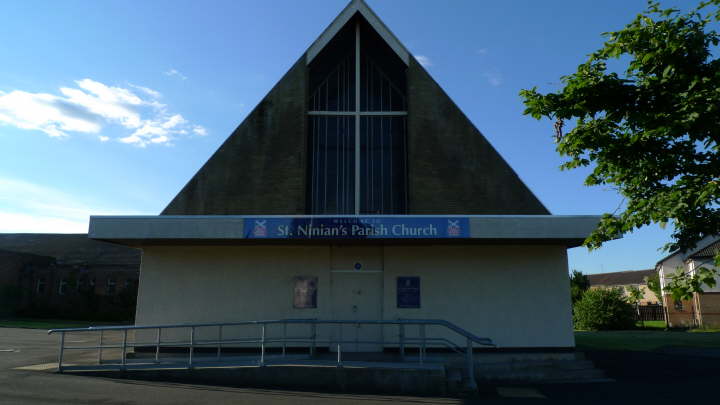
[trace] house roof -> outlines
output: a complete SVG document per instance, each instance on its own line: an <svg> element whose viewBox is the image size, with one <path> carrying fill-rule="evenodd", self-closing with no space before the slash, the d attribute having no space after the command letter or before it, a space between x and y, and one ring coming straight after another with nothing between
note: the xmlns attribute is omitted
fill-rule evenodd
<svg viewBox="0 0 720 405"><path fill-rule="evenodd" d="M616 285L643 284L645 283L644 278L657 274L654 269L649 269L645 270L632 270L616 272L592 274L586 275L591 286L597 286L601 285L605 286Z"/></svg>
<svg viewBox="0 0 720 405"><path fill-rule="evenodd" d="M0 249L0 263L10 258L14 258L28 260L38 260L50 262L54 261L53 257L29 253L20 252L2 249Z"/></svg>
<svg viewBox="0 0 720 405"><path fill-rule="evenodd" d="M713 243L701 249L690 256L690 258L697 258L714 257L720 250L720 239Z"/></svg>
<svg viewBox="0 0 720 405"><path fill-rule="evenodd" d="M698 256L701 252L705 252L706 249L717 250L719 246L717 245L720 240L717 235L710 235L712 236L707 236L697 243L694 249L685 251L677 250L673 252L664 257L657 262L656 267L657 268L661 265L667 260L677 255L681 255L681 259L685 261L690 258L701 257L709 257L707 256Z"/></svg>
<svg viewBox="0 0 720 405"><path fill-rule="evenodd" d="M0 234L0 249L8 251L51 257L55 258L59 264L129 265L136 266L140 265L141 251L137 249L89 239L86 234Z"/></svg>

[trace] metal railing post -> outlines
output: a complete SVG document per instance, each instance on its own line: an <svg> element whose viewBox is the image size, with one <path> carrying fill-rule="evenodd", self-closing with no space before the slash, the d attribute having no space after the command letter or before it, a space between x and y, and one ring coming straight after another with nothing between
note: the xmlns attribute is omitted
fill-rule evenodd
<svg viewBox="0 0 720 405"><path fill-rule="evenodd" d="M420 325L421 345L419 357L420 364L424 363L425 354L426 350L426 327L425 323Z"/></svg>
<svg viewBox="0 0 720 405"><path fill-rule="evenodd" d="M188 365L188 369L192 368L193 364L194 347L195 327L191 327L190 330L190 341L189 350Z"/></svg>
<svg viewBox="0 0 720 405"><path fill-rule="evenodd" d="M59 345L58 366L58 372L61 373L63 372L62 363L63 362L64 348L65 332L61 332L60 338L59 341Z"/></svg>
<svg viewBox="0 0 720 405"><path fill-rule="evenodd" d="M261 349L260 366L263 367L265 366L265 346L266 328L266 324L262 323L261 334Z"/></svg>
<svg viewBox="0 0 720 405"><path fill-rule="evenodd" d="M122 344L121 363L121 370L125 370L126 366L126 360L127 340L128 331L127 329L123 329L123 340Z"/></svg>
<svg viewBox="0 0 720 405"><path fill-rule="evenodd" d="M287 323L283 322L283 339L282 356L284 357L286 356L287 342Z"/></svg>
<svg viewBox="0 0 720 405"><path fill-rule="evenodd" d="M159 363L160 348L161 340L161 328L157 328L156 339L155 361L155 363Z"/></svg>
<svg viewBox="0 0 720 405"><path fill-rule="evenodd" d="M216 358L219 362L221 359L222 341L223 337L223 325L219 325L218 330L218 345Z"/></svg>
<svg viewBox="0 0 720 405"><path fill-rule="evenodd" d="M355 350L358 351L359 351L359 342L358 344L359 339L359 335L360 323L357 323L355 326Z"/></svg>
<svg viewBox="0 0 720 405"><path fill-rule="evenodd" d="M466 354L467 360L467 369L468 377L467 386L469 389L476 390L477 388L474 369L473 346L473 341L469 338L467 338Z"/></svg>
<svg viewBox="0 0 720 405"><path fill-rule="evenodd" d="M341 344L338 344L337 351L337 366L338 368L342 368L341 351Z"/></svg>
<svg viewBox="0 0 720 405"><path fill-rule="evenodd" d="M404 324L399 324L399 347L401 360L404 361L405 359L405 331Z"/></svg>
<svg viewBox="0 0 720 405"><path fill-rule="evenodd" d="M312 321L311 326L311 338L312 340L310 349L310 353L311 357L315 356L316 348L317 327L316 323Z"/></svg>
<svg viewBox="0 0 720 405"><path fill-rule="evenodd" d="M99 338L98 351L98 363L99 365L102 364L103 337L104 331L102 330L100 330Z"/></svg>

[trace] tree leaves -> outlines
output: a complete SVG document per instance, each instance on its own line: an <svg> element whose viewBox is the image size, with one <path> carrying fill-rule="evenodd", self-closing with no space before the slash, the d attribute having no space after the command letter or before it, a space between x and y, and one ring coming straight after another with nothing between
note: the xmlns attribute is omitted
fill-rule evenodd
<svg viewBox="0 0 720 405"><path fill-rule="evenodd" d="M685 272L683 268L678 268L675 274L665 277L671 280L666 284L666 289L670 291L674 300L692 300L694 293L703 293L703 286L707 286L711 288L716 285L716 281L715 277L717 272L715 270L704 267L700 267L695 269L693 273Z"/></svg>
<svg viewBox="0 0 720 405"><path fill-rule="evenodd" d="M720 234L720 154L720 62L713 57L711 48L719 43L720 35L707 27L709 22L718 18L720 0L711 0L684 15L676 9L662 9L658 3L651 2L647 10L621 30L605 34L608 40L571 74L562 78L563 87L560 91L543 94L535 87L521 91L526 114L538 119L562 120L576 125L557 140L557 151L567 159L560 167L565 170L588 166L593 169L585 180L585 185L611 185L627 200L623 211L604 215L598 228L584 243L590 248L597 248L607 241L652 223L674 223L673 241L666 249L689 249L706 235ZM624 73L608 71L607 60L628 58Z"/></svg>

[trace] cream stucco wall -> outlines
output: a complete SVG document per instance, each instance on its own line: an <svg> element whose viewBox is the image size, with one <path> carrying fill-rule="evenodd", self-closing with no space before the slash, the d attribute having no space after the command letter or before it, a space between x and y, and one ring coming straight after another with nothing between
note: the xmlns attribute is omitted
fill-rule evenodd
<svg viewBox="0 0 720 405"><path fill-rule="evenodd" d="M409 318L437 318L451 321L477 335L490 337L501 347L568 347L574 345L571 317L566 250L560 246L402 246L393 245L375 249L364 248L368 255L366 270L383 270L384 283L381 307L384 319ZM327 246L153 246L144 248L136 321L138 325L294 318L332 319L331 268L346 268L355 260L363 261L362 255L351 260L339 260L334 248ZM396 280L397 276L421 276L421 309L396 309ZM318 276L318 309L293 309L293 281L295 276ZM199 332L198 338L212 338L214 332ZM389 338L395 338L395 331L385 330ZM438 335L439 330L428 330L428 335ZM443 334L455 340L453 334Z"/></svg>
<svg viewBox="0 0 720 405"><path fill-rule="evenodd" d="M545 246L444 246L389 247L385 248L385 317L389 319L398 318L436 318L445 319L469 330L476 335L489 337L501 347L565 347L574 346L566 251L565 247ZM396 276L421 276L421 309L396 309L395 285Z"/></svg>
<svg viewBox="0 0 720 405"><path fill-rule="evenodd" d="M251 246L154 246L144 248L140 278L136 318L136 325L214 322L225 322L293 318L330 319L329 290L329 274L330 252L328 246L299 246L293 247ZM293 289L295 276L318 276L318 309L293 309ZM225 336L258 336L258 331L247 327L226 329ZM213 338L214 332L208 329L199 330L199 338ZM178 337L174 334L167 337Z"/></svg>

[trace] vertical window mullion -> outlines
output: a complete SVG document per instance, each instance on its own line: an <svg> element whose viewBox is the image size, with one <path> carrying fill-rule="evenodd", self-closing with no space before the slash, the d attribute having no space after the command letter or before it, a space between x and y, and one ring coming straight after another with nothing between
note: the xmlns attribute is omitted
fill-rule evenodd
<svg viewBox="0 0 720 405"><path fill-rule="evenodd" d="M361 106L359 89L361 88L360 77L360 64L361 60L360 47L361 42L360 33L360 24L358 20L355 26L355 85L356 89L355 108L355 159L354 198L355 203L354 212L356 215L360 213L360 200L361 196L360 179L360 111Z"/></svg>

